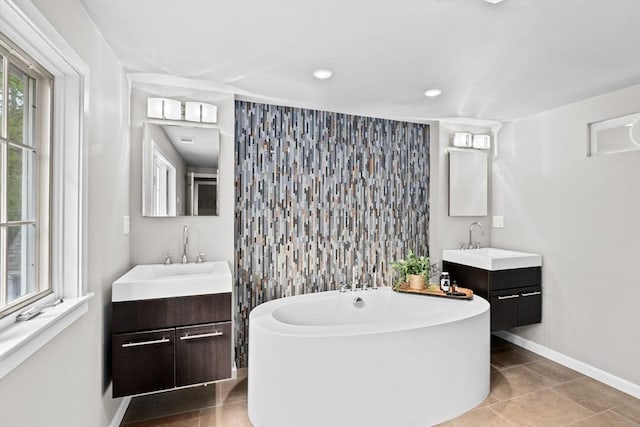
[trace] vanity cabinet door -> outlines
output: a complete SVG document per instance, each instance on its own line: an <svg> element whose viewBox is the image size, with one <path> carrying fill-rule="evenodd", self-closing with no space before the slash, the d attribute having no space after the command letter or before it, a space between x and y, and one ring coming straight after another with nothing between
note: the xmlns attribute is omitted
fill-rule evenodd
<svg viewBox="0 0 640 427"><path fill-rule="evenodd" d="M176 386L181 386L213 381L231 377L231 322L224 322L211 324L176 328Z"/></svg>
<svg viewBox="0 0 640 427"><path fill-rule="evenodd" d="M114 334L112 343L113 375L113 396L117 397L142 393L174 387L174 351L175 329L166 329L149 332Z"/></svg>
<svg viewBox="0 0 640 427"><path fill-rule="evenodd" d="M518 326L528 325L541 322L542 312L542 296L541 287L536 287L522 288L518 290L520 294L518 312Z"/></svg>
<svg viewBox="0 0 640 427"><path fill-rule="evenodd" d="M491 307L491 332L512 328L518 325L518 315L519 301L521 297L519 291L514 289L515 290L509 290L496 292L492 292L490 301Z"/></svg>

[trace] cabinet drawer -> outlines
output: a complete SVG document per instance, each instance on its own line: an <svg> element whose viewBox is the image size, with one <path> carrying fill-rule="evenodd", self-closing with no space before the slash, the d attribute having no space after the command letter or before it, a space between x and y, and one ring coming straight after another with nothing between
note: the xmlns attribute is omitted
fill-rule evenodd
<svg viewBox="0 0 640 427"><path fill-rule="evenodd" d="M541 287L535 287L523 288L519 289L520 296L518 314L518 326L528 325L541 322L542 312L542 296Z"/></svg>
<svg viewBox="0 0 640 427"><path fill-rule="evenodd" d="M180 386L217 380L231 377L231 322L176 328L176 386Z"/></svg>
<svg viewBox="0 0 640 427"><path fill-rule="evenodd" d="M142 393L174 387L174 352L175 332L174 328L149 332L121 334L114 334L112 343L113 391L113 396L117 397Z"/></svg>
<svg viewBox="0 0 640 427"><path fill-rule="evenodd" d="M185 325L204 324L231 320L231 293L216 294L133 301L117 302L113 303L112 327L114 333L141 331L173 327Z"/></svg>
<svg viewBox="0 0 640 427"><path fill-rule="evenodd" d="M518 320L518 310L520 297L520 293L516 290L509 290L505 291L491 292L490 302L491 306L491 332L508 329L517 326Z"/></svg>
<svg viewBox="0 0 640 427"><path fill-rule="evenodd" d="M531 286L541 286L541 267L528 267L526 268L521 268L505 270L489 271L489 290L494 291Z"/></svg>

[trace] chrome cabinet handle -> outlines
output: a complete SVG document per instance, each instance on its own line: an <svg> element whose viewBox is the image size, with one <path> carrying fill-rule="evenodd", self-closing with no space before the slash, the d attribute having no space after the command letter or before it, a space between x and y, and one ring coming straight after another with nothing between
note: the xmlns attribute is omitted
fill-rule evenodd
<svg viewBox="0 0 640 427"><path fill-rule="evenodd" d="M509 299L518 298L521 296L517 294L513 294L515 295L502 296L498 296L498 300L502 300Z"/></svg>
<svg viewBox="0 0 640 427"><path fill-rule="evenodd" d="M151 345L170 342L170 339L162 337L164 338L157 340L156 340L137 342L133 342L122 344L122 348Z"/></svg>
<svg viewBox="0 0 640 427"><path fill-rule="evenodd" d="M180 340L187 340L203 338L210 337L222 336L224 332L217 331L215 331L217 332L194 335L188 335L182 336L181 335Z"/></svg>
<svg viewBox="0 0 640 427"><path fill-rule="evenodd" d="M541 291L533 291L535 292L526 293L522 293L521 296L526 297L526 296L530 296L541 295Z"/></svg>

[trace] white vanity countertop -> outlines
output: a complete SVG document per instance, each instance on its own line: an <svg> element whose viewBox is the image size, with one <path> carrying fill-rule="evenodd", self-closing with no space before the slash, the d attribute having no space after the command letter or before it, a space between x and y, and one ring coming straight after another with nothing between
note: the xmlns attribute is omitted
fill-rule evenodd
<svg viewBox="0 0 640 427"><path fill-rule="evenodd" d="M174 264L170 265L160 264L137 265L113 283L112 292L112 302L116 302L165 298L224 293L232 292L232 276L227 262L223 261L208 262L187 264Z"/></svg>
<svg viewBox="0 0 640 427"><path fill-rule="evenodd" d="M442 260L469 266L491 271L504 270L519 268L538 267L542 265L542 256L539 254L523 252L494 248L482 248L478 249L465 249L443 250Z"/></svg>

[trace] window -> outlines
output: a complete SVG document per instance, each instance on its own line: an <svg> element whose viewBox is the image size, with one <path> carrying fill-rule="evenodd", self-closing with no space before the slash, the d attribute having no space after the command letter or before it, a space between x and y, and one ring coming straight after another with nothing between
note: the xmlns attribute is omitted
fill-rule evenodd
<svg viewBox="0 0 640 427"><path fill-rule="evenodd" d="M13 285L25 294L0 307L0 379L87 312L91 293L87 293L86 277L87 217L86 170L86 115L89 93L88 89L89 69L82 59L30 1L0 0L0 27L2 35L2 88L1 143L6 155L1 154L0 171L0 210L4 216L0 221L4 240L0 246L0 272L3 280L0 289L6 302L8 281L3 275L8 263L7 241L19 233L19 248L13 250L20 258L19 285ZM23 83L22 91L11 92L21 96L21 125L9 133L8 116L10 62ZM15 311L51 304L59 296L63 302L47 309L46 314L24 322L15 322ZM13 202L17 208L10 214L7 186L10 175L20 179L14 185L20 192L20 202ZM20 154L20 161L11 160L20 168L20 174L8 170L10 149ZM21 221L9 221L9 216L18 211ZM15 141L14 131L22 136L22 141Z"/></svg>
<svg viewBox="0 0 640 427"><path fill-rule="evenodd" d="M0 34L0 124L0 318L52 292L49 270L49 224L50 210L49 197L51 134L50 129L52 76L31 58L11 43L4 35Z"/></svg>

